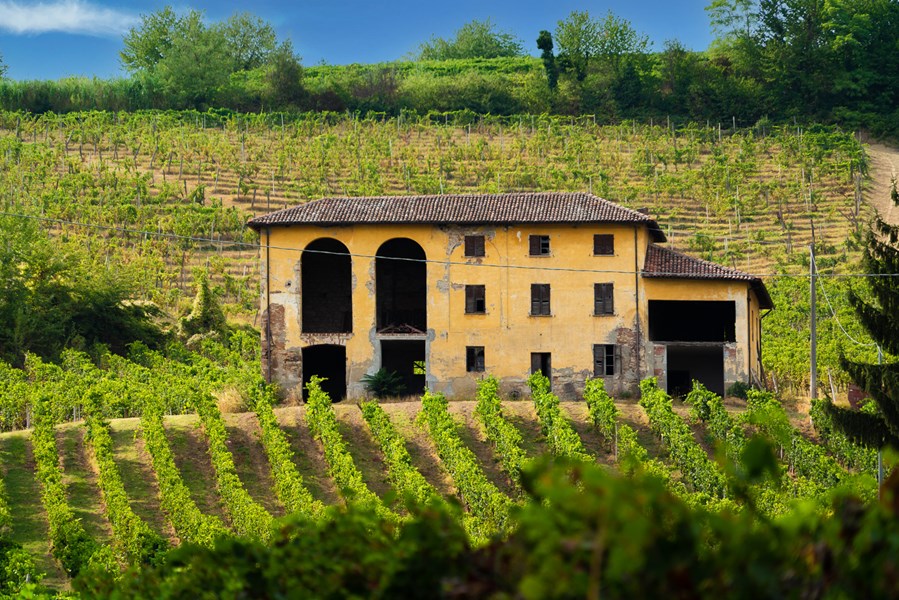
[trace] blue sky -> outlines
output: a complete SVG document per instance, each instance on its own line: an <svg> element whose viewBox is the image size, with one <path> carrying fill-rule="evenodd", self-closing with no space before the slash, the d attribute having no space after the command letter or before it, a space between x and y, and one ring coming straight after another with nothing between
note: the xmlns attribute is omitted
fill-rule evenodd
<svg viewBox="0 0 899 600"><path fill-rule="evenodd" d="M215 2L204 0L171 2L140 0L131 2L104 0L0 0L0 54L8 69L8 76L15 79L54 79L71 75L106 77L122 75L118 58L123 33L139 21L139 16L172 4L176 10L199 9L211 20L225 19L236 11L247 10L273 23L281 39L291 38L305 65L381 62L401 58L433 35L447 37L469 20L491 18L500 29L511 32L523 40L528 51L536 55L535 39L541 28L551 30L573 10L586 10L596 17L610 11L630 21L637 30L647 34L657 50L666 39L676 38L690 48L704 50L712 39L704 7L710 0L609 0L605 2L579 2L567 0L454 0L434 4L423 0L329 0L257 0L252 3Z"/></svg>

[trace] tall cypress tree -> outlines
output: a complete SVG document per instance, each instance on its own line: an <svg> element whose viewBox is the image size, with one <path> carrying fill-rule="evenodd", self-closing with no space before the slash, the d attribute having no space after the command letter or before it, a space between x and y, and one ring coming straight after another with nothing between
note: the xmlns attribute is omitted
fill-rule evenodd
<svg viewBox="0 0 899 600"><path fill-rule="evenodd" d="M899 355L899 243L899 227L889 225L878 217L868 235L862 263L865 272L874 275L868 279L873 301L864 300L856 293L850 291L849 300L863 325L882 350L894 356ZM841 356L841 365L855 382L873 399L880 411L876 414L845 409L829 403L825 405L836 427L852 439L868 447L880 448L887 445L899 448L899 362L876 364L853 362Z"/></svg>

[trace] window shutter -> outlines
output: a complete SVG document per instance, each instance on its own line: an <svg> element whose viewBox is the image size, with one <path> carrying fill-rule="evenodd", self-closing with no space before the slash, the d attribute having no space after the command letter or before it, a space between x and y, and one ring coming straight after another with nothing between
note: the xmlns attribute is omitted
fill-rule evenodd
<svg viewBox="0 0 899 600"><path fill-rule="evenodd" d="M541 371L541 355L538 353L531 353L531 373L536 373Z"/></svg>
<svg viewBox="0 0 899 600"><path fill-rule="evenodd" d="M594 234L594 255L610 255L614 254L614 234Z"/></svg>
<svg viewBox="0 0 899 600"><path fill-rule="evenodd" d="M531 315L551 315L550 302L550 284L531 284Z"/></svg>
<svg viewBox="0 0 899 600"><path fill-rule="evenodd" d="M481 257L485 256L485 239L483 235L473 235L469 236L465 236L465 257Z"/></svg>
<svg viewBox="0 0 899 600"><path fill-rule="evenodd" d="M529 255L540 255L540 236L536 235L529 235Z"/></svg>
<svg viewBox="0 0 899 600"><path fill-rule="evenodd" d="M614 314L614 288L612 283L598 283L594 285L594 315Z"/></svg>

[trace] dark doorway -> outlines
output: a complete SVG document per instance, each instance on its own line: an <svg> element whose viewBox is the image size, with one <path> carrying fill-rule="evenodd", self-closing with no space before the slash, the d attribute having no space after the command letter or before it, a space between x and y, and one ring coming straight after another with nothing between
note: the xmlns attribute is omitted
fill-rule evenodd
<svg viewBox="0 0 899 600"><path fill-rule="evenodd" d="M692 381L696 380L703 384L709 390L719 395L724 396L724 350L722 345L718 344L698 345L687 346L667 345L667 381L668 393L672 396L685 396L692 388Z"/></svg>
<svg viewBox="0 0 899 600"><path fill-rule="evenodd" d="M552 382L551 353L531 353L531 373L539 372L549 379L551 387Z"/></svg>
<svg viewBox="0 0 899 600"><path fill-rule="evenodd" d="M327 393L333 402L341 402L346 396L346 347L338 345L315 345L302 348L302 355L303 397L305 401L308 396L305 386L313 375L326 378L321 384L322 389Z"/></svg>
<svg viewBox="0 0 899 600"><path fill-rule="evenodd" d="M424 333L427 327L426 310L427 272L425 260L426 256L421 246L412 240L404 238L396 238L386 242L377 250L376 269L376 286L377 330L381 332L401 334L405 333L414 334Z"/></svg>
<svg viewBox="0 0 899 600"><path fill-rule="evenodd" d="M405 387L404 394L409 395L423 395L426 383L426 349L424 340L381 340L381 367L388 371L395 372L401 376Z"/></svg>
<svg viewBox="0 0 899 600"><path fill-rule="evenodd" d="M735 342L735 303L731 301L671 301L649 300L649 338L653 341L716 342Z"/></svg>
<svg viewBox="0 0 899 600"><path fill-rule="evenodd" d="M303 333L348 333L352 331L352 286L351 259L347 247L336 239L322 238L310 243L301 255L302 329Z"/></svg>

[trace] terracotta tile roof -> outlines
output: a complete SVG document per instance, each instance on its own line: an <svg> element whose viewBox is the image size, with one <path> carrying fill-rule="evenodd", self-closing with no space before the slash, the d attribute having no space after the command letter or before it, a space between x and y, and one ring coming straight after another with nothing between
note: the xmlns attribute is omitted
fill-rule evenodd
<svg viewBox="0 0 899 600"><path fill-rule="evenodd" d="M248 226L257 230L265 226L305 224L324 225L353 224L417 224L422 223L439 224L568 223L642 223L649 228L655 241L663 242L666 238L655 220L639 211L627 208L588 193L572 192L519 192L499 194L453 194L420 196L348 197L323 198L255 218L248 222Z"/></svg>
<svg viewBox="0 0 899 600"><path fill-rule="evenodd" d="M761 308L766 309L773 308L773 304L765 286L760 278L744 272L658 246L652 243L648 247L642 277L653 278L704 279L715 280L733 280L749 282L758 295Z"/></svg>

